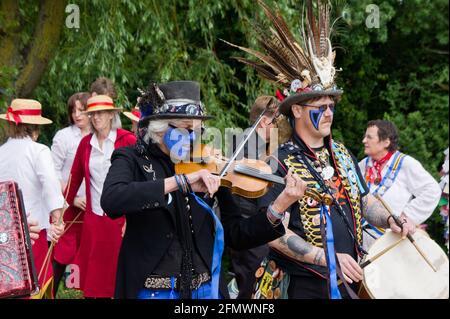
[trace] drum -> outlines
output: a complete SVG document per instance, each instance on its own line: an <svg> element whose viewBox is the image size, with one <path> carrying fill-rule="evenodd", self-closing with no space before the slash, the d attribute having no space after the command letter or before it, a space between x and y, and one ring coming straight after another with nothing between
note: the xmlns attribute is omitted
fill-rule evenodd
<svg viewBox="0 0 450 319"><path fill-rule="evenodd" d="M417 230L413 236L417 244L434 267L436 268L436 273L432 268L425 260L408 239L401 240L400 235L388 230L383 236L376 240L369 250L366 260L373 259L373 261L364 268L364 277L362 286L360 290L360 298L369 297L373 299L445 299L449 298L449 262L447 254L422 230ZM393 247L375 259L372 258L388 247Z"/></svg>

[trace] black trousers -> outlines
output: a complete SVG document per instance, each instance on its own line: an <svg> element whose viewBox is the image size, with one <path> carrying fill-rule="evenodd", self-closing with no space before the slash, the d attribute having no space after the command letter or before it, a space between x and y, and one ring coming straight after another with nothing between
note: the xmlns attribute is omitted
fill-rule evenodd
<svg viewBox="0 0 450 319"><path fill-rule="evenodd" d="M59 284L64 275L65 269L67 265L64 265L59 263L55 261L54 260L52 264L53 270L53 276L54 282L53 289L53 293L56 299L56 295L59 287Z"/></svg>
<svg viewBox="0 0 450 319"><path fill-rule="evenodd" d="M291 275L288 290L288 299L329 299L328 284L327 280L326 280L314 275L305 274L304 276L299 276ZM350 297L346 290L344 285L342 283L339 287L340 292L343 299L349 299ZM353 284L349 286L356 292L357 285Z"/></svg>
<svg viewBox="0 0 450 319"><path fill-rule="evenodd" d="M266 244L255 248L243 251L238 251L230 249L231 262L236 278L237 283L239 290L238 299L251 299L252 294L254 291L254 287L256 280L255 273L263 259L269 254L269 248Z"/></svg>

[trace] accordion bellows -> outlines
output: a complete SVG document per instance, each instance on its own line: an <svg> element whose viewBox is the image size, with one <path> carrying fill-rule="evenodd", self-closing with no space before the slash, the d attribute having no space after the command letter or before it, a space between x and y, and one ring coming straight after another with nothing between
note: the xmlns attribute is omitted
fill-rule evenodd
<svg viewBox="0 0 450 319"><path fill-rule="evenodd" d="M0 298L24 297L34 294L38 291L38 285L36 273L29 234L28 226L21 192L18 187L17 183L9 181L7 182L0 182Z"/></svg>

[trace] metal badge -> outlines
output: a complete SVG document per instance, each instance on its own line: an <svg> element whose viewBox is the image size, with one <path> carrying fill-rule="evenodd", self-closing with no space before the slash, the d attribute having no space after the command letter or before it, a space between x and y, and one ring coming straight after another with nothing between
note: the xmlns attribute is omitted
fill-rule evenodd
<svg viewBox="0 0 450 319"><path fill-rule="evenodd" d="M355 172L354 174L353 170L349 170L348 173L348 177L353 184L355 184L357 182Z"/></svg>
<svg viewBox="0 0 450 319"><path fill-rule="evenodd" d="M322 171L322 173L321 174L324 180L330 180L334 175L334 168L330 166L326 166Z"/></svg>
<svg viewBox="0 0 450 319"><path fill-rule="evenodd" d="M316 207L318 204L318 202L313 199L314 198L308 197L306 201L306 202L309 208L310 207Z"/></svg>

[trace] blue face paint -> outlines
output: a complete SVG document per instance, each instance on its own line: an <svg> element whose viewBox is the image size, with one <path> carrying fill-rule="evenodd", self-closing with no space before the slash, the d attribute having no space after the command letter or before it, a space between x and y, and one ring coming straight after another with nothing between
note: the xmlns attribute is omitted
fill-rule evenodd
<svg viewBox="0 0 450 319"><path fill-rule="evenodd" d="M166 132L163 138L164 143L169 150L171 156L175 157L175 159L181 160L186 158L190 151L190 147L196 139L195 131L186 129L169 126L169 128Z"/></svg>
<svg viewBox="0 0 450 319"><path fill-rule="evenodd" d="M313 125L316 129L317 130L319 130L319 124L322 116L324 112L319 109L313 109L315 110L310 110L309 114L310 116L311 121Z"/></svg>

